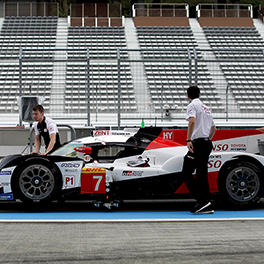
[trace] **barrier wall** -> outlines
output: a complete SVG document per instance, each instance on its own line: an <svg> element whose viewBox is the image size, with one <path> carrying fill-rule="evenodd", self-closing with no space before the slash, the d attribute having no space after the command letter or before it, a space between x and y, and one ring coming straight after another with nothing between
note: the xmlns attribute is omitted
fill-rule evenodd
<svg viewBox="0 0 264 264"><path fill-rule="evenodd" d="M198 20L201 26L204 27L215 27L219 26L224 27L254 27L253 22L254 21L250 18L219 18L213 17L215 18L204 17L200 17Z"/></svg>
<svg viewBox="0 0 264 264"><path fill-rule="evenodd" d="M189 19L186 17L180 17L182 18L176 17L134 17L134 22L135 26L189 26Z"/></svg>

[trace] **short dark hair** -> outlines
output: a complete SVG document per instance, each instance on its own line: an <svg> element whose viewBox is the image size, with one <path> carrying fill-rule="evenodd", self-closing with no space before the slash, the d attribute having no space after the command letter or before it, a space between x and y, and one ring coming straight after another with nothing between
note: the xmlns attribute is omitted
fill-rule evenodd
<svg viewBox="0 0 264 264"><path fill-rule="evenodd" d="M200 94L200 89L196 86L190 86L187 90L187 94L190 99L192 99L199 98Z"/></svg>
<svg viewBox="0 0 264 264"><path fill-rule="evenodd" d="M44 109L42 105L37 105L33 107L33 111L39 111L41 113L45 112L44 111Z"/></svg>

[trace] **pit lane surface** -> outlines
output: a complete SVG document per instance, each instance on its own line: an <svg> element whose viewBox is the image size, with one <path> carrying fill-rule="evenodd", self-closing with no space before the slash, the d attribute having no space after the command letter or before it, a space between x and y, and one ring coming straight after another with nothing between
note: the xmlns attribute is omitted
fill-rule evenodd
<svg viewBox="0 0 264 264"><path fill-rule="evenodd" d="M151 222L105 223L0 223L1 233L0 263L135 263L263 263L264 255L264 221L257 221L240 220L236 221L182 222ZM54 214L59 213L81 214L92 213L99 214L134 213L173 212L185 214L193 205L193 201L159 202L152 203L142 202L123 204L123 208L117 209L113 212L106 212L89 206L85 203L70 202L63 204L52 204L49 208L36 212L30 212L20 204L0 203L0 214L25 214L29 217L35 214ZM245 214L260 214L264 208L264 202L262 202L250 210L244 210ZM225 211L233 214L240 211L232 211L228 208L218 206L216 213Z"/></svg>
<svg viewBox="0 0 264 264"><path fill-rule="evenodd" d="M180 222L185 221L189 222L194 221L220 221L253 220L264 220L264 198L258 205L242 210L238 208L234 211L234 208L230 208L225 206L216 206L215 214L193 214L189 212L195 202L191 200L176 200L139 201L127 201L118 208L113 207L113 210L110 211L105 208L95 208L92 204L87 201L69 201L62 203L53 203L46 207L35 207L34 209L25 207L22 203L8 202L0 202L0 222L85 222L151 222L156 221L160 222L164 221L169 222Z"/></svg>

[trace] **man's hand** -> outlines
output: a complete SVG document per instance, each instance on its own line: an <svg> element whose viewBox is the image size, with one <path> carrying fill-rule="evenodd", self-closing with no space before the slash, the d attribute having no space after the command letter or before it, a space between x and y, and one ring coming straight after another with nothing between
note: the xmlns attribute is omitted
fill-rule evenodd
<svg viewBox="0 0 264 264"><path fill-rule="evenodd" d="M188 142L187 143L187 147L189 151L193 153L194 152L193 147L193 145L191 141L190 141Z"/></svg>
<svg viewBox="0 0 264 264"><path fill-rule="evenodd" d="M42 154L40 155L44 156L48 154L47 152L40 153Z"/></svg>

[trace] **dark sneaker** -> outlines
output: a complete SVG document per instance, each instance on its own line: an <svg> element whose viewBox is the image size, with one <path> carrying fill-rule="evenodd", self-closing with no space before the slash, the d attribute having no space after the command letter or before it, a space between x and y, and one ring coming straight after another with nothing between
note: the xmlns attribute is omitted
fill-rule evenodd
<svg viewBox="0 0 264 264"><path fill-rule="evenodd" d="M211 214L215 212L214 211L212 207L212 203L209 201L205 201L207 202L201 202L197 203L194 207L190 212L193 213L207 214Z"/></svg>

